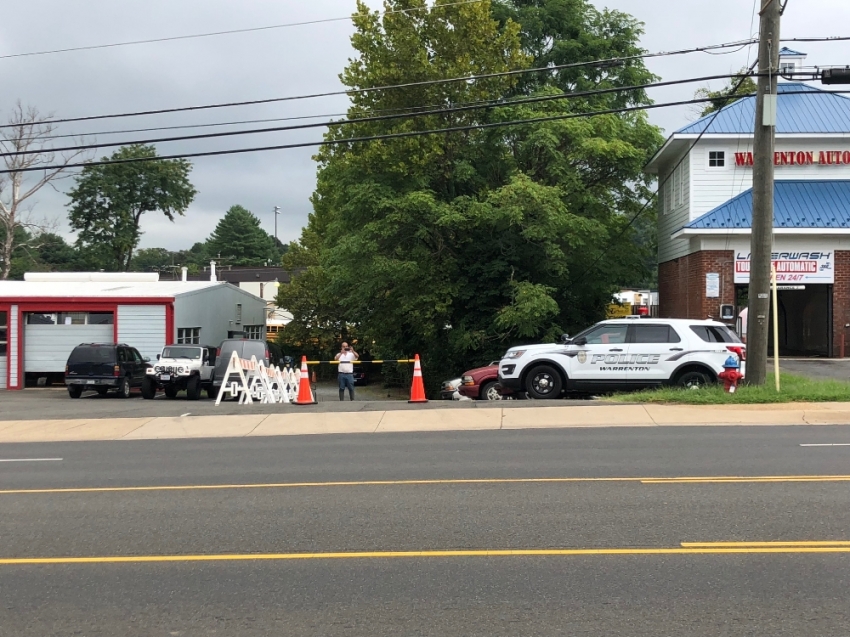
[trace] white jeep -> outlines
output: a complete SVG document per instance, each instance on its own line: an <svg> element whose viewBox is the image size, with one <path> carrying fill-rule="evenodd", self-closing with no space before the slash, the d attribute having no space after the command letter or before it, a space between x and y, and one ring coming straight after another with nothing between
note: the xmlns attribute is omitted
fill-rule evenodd
<svg viewBox="0 0 850 637"><path fill-rule="evenodd" d="M146 370L146 375L142 385L142 396L146 399L153 399L158 389L162 389L168 399L175 398L179 391L185 390L187 399L196 400L200 398L202 388L212 398L215 391L213 387L216 349L208 346L200 345L167 345L157 357L157 362Z"/></svg>

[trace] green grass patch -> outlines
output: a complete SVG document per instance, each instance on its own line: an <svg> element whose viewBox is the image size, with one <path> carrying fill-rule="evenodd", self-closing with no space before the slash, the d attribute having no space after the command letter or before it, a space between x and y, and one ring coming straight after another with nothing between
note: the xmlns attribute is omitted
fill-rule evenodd
<svg viewBox="0 0 850 637"><path fill-rule="evenodd" d="M781 391L777 394L772 374L764 386L759 387L740 385L734 394L725 393L721 384L701 389L688 389L669 387L615 395L609 398L614 401L636 403L703 404L707 405L722 404L755 404L801 402L850 402L850 382L835 380L818 380L785 373L781 373L780 382Z"/></svg>

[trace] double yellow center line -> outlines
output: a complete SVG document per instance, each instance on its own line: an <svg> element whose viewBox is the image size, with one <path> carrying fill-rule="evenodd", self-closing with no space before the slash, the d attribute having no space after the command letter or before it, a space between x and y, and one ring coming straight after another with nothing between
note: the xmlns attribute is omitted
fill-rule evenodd
<svg viewBox="0 0 850 637"><path fill-rule="evenodd" d="M397 559L473 558L563 557L618 556L699 555L748 554L779 554L850 553L850 541L790 541L786 542L726 542L684 543L679 547L576 548L461 550L335 552L315 553L274 553L159 555L101 556L77 557L37 557L0 559L0 566L63 565L82 564L123 564L214 562L279 561Z"/></svg>
<svg viewBox="0 0 850 637"><path fill-rule="evenodd" d="M664 484L786 483L803 482L850 482L850 475L787 475L783 476L706 476L684 477L612 477L590 478L543 478L445 479L351 481L261 483L253 484L164 485L100 487L85 487L0 490L0 495L56 494L162 491L192 491L215 490L316 488L349 487L461 485L540 484L616 483Z"/></svg>

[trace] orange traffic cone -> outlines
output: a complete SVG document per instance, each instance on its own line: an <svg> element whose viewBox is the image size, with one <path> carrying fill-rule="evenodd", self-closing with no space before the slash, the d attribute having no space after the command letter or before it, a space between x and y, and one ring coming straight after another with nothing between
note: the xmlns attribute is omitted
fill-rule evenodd
<svg viewBox="0 0 850 637"><path fill-rule="evenodd" d="M313 396L310 386L310 382L306 356L302 357L301 373L299 383L298 395L293 404L300 405L315 404L316 402Z"/></svg>
<svg viewBox="0 0 850 637"><path fill-rule="evenodd" d="M415 359L412 385L411 390L411 397L408 403L423 403L428 402L426 398L425 393L419 356L417 353Z"/></svg>

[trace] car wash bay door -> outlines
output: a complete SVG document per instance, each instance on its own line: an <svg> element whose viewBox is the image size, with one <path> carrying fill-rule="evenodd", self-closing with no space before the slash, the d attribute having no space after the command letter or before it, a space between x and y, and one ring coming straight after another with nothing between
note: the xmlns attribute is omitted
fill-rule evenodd
<svg viewBox="0 0 850 637"><path fill-rule="evenodd" d="M66 363L72 350L81 343L114 343L114 317L112 313L66 312L40 312L24 314L24 371L31 373L64 373Z"/></svg>

